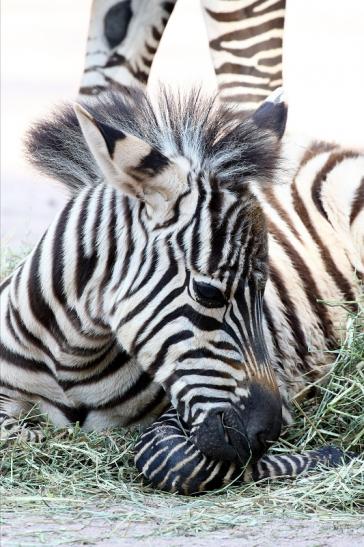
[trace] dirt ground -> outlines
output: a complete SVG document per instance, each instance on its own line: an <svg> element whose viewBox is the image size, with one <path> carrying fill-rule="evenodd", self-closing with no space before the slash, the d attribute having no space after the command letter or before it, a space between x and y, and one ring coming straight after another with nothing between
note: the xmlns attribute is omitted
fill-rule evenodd
<svg viewBox="0 0 364 547"><path fill-rule="evenodd" d="M135 547L139 546L150 547L214 547L218 546L239 547L266 547L270 546L285 547L364 547L364 523L358 518L354 518L351 524L342 524L338 521L321 521L315 518L306 520L284 519L254 519L249 526L221 530L207 534L202 531L198 537L190 537L186 529L186 535L176 537L172 529L168 535L158 536L158 516L145 523L131 522L125 515L120 517L120 507L115 507L113 511L108 507L107 517L93 508L91 517L87 510L76 512L71 518L52 512L48 516L43 513L40 515L34 512L3 513L2 540L2 547L47 545L51 547L58 545L97 545L101 547Z"/></svg>

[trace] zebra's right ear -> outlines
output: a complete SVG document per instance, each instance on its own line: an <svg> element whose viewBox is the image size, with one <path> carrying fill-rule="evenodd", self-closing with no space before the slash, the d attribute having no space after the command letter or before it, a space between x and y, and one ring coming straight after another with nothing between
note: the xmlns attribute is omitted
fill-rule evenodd
<svg viewBox="0 0 364 547"><path fill-rule="evenodd" d="M284 133L286 125L288 108L284 100L283 92L283 88L278 88L259 106L252 116L254 122L259 128L271 130L280 141Z"/></svg>
<svg viewBox="0 0 364 547"><path fill-rule="evenodd" d="M123 132L95 119L88 111L79 104L75 104L74 109L85 139L90 150L107 182L129 196L144 200L153 210L160 209L161 202L170 200L173 187L169 182L172 176L180 178L179 173L176 173L176 166L164 155L136 136ZM165 176L168 168L169 176Z"/></svg>

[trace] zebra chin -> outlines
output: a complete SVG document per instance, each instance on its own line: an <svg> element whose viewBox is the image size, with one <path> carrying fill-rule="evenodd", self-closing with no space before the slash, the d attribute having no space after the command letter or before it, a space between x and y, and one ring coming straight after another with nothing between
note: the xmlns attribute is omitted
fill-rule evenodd
<svg viewBox="0 0 364 547"><path fill-rule="evenodd" d="M256 462L267 451L269 444L278 439L282 425L282 403L278 389L272 389L255 382L250 385L248 398L244 401L244 405L229 404L220 408L214 408L198 426L193 432L192 439L197 448L206 456L215 460L238 462L242 465Z"/></svg>

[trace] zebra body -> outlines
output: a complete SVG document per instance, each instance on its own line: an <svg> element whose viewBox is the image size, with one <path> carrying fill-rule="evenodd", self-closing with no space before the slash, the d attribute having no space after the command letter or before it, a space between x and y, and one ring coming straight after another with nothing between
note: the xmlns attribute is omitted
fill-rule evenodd
<svg viewBox="0 0 364 547"><path fill-rule="evenodd" d="M289 401L327 371L329 360L326 350L335 346L345 323L345 312L325 306L320 300L346 300L352 303L361 293L354 272L363 273L362 223L363 154L317 147L305 155L291 185L272 185L274 165L266 160L263 151L275 158L277 144L272 129L261 129L259 117L240 123L227 118L225 127L213 122L227 114L195 99L179 108L166 96L162 136L158 151L149 143L157 137L158 121L142 130L142 122L152 118L152 107L141 93L123 96L116 95L92 112L101 118L102 135L117 135L115 142L106 142L112 148L130 146L120 181L113 182L113 173L106 170L107 185L102 180L102 176L85 145L72 111L63 112L56 121L40 124L34 131L28 148L36 165L66 181L76 192L30 256L2 286L2 411L11 415L14 408L36 402L58 426L77 421L87 429L152 422L172 402L191 429L192 436L200 432L200 447L204 453L210 424L204 430L205 418L228 402L260 417L261 405L274 413L277 404L286 424L289 420ZM227 132L218 147L196 166L198 154L210 147L207 135L190 125L196 107L201 120L204 109L208 112L205 130L217 135L223 130L239 131L241 149L234 153ZM199 301L195 284L208 281L230 293L231 304ZM269 277L263 303L243 276L251 275L260 288L264 284L267 263L265 234L269 239ZM185 156L171 153L173 125L179 122L186 129L182 146ZM112 133L106 122L118 109L127 117ZM134 124L143 103L146 110L130 139L122 134ZM212 199L217 197L219 230L214 234ZM342 175L350 171L350 190L341 195ZM132 181L144 195L143 201L129 196ZM220 307L231 306L231 322L222 319ZM80 125L94 122L80 109ZM139 139L148 128L153 136L147 143ZM209 177L204 177L201 168L209 159ZM205 264L220 266L218 277ZM221 442L218 438L212 452L218 455ZM257 173L250 185L244 178L250 179L252 170ZM62 142L72 143L74 150L62 147ZM220 177L221 191L214 183L214 177ZM281 428L271 423L275 437ZM236 268L224 278L234 260ZM201 236L210 231L211 241ZM237 357L236 339L242 354ZM259 334L267 346L260 345Z"/></svg>
<svg viewBox="0 0 364 547"><path fill-rule="evenodd" d="M236 337L230 325L219 342L210 334L220 327L228 296L241 284L241 266L245 253L242 241L250 242L245 268L256 277L259 290L256 306L261 305L261 292L266 276L266 248L264 221L255 199L245 183L229 188L247 170L257 172L256 179L269 180L274 170L280 142L272 130L261 128L252 121L237 123L225 110L191 96L186 103L176 103L167 95L164 100L163 121L159 123L150 103L141 92L125 96L116 95L92 112L100 118L94 153L105 171L103 176L88 150L73 110L62 111L57 121L41 124L35 128L28 148L35 164L66 181L71 188L79 185L78 190L48 230L29 258L3 285L2 329L3 355L1 378L4 396L38 402L58 425L77 420L87 428L102 428L153 419L166 406L165 389L186 421L198 428L209 410L225 400L237 402L248 393L249 370L239 369L240 358L228 338ZM265 347L254 340L255 334L247 332L254 353L262 362L256 375L277 390L267 359ZM209 383L197 367L193 376L190 368L202 358L212 362L222 360L216 373L216 390L209 388ZM92 139L97 129L90 115L81 109L78 114L85 133ZM195 292L212 280L217 301L208 300L205 306ZM211 246L199 239L200 222L217 242L213 256ZM118 164L103 160L109 149L118 156ZM205 123L194 130L194 115L205 116ZM262 223L262 242L252 229L255 222ZM114 112L117 129L111 130L107 123ZM246 210L259 216L246 220L240 212ZM261 313L247 308L241 312L250 321L250 314ZM239 297L244 300L251 289L247 287ZM174 370L178 355L181 361L180 370ZM206 406L212 393L217 402ZM158 150L150 144L159 137ZM149 143L140 138L149 134ZM242 141L240 150L236 145L237 139Z"/></svg>
<svg viewBox="0 0 364 547"><path fill-rule="evenodd" d="M277 438L282 423L290 422L290 400L303 394L311 381L321 379L330 367L332 354L345 327L346 310L324 306L323 301L346 301L350 307L361 295L360 280L363 274L363 153L320 143L301 150L290 169L290 184L273 184L279 159L279 141L286 123L282 103L269 101L243 124L222 108L192 95L188 101L165 96L158 114L142 94L127 92L126 86L146 83L153 57L175 2L97 2L94 6L81 96L100 95L113 84L123 92L77 108L78 121L67 108L53 121L38 125L30 137L29 152L35 165L67 185L75 193L30 256L2 286L2 348L0 421L5 438L17 429L16 419L36 402L58 426L78 422L86 429L152 423L137 444L136 466L156 487L188 494L222 486L231 480L295 475L321 462L338 464L342 453L331 447L300 456L262 456L268 442ZM204 6L211 50L222 98L227 102L239 102L239 110L250 111L279 83L284 3L232 2L206 2ZM31 430L21 429L22 438L32 438ZM174 410L165 412L172 401Z"/></svg>

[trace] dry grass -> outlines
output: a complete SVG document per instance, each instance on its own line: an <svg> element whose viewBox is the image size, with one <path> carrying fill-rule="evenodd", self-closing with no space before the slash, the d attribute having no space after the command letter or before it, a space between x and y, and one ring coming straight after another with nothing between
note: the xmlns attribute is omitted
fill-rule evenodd
<svg viewBox="0 0 364 547"><path fill-rule="evenodd" d="M234 486L197 498L190 498L157 492L142 484L133 462L133 448L138 434L119 430L101 434L85 433L79 428L58 430L47 423L44 427L47 439L39 446L19 442L4 444L1 450L1 492L3 510L9 513L23 511L25 516L33 512L65 520L79 518L86 522L101 518L110 523L109 534L118 526L123 530L132 522L144 526L142 535L193 535L234 526L253 524L257 518L268 520L271 516L301 518L312 516L334 519L339 522L347 523L360 514L364 506L364 460L362 456L337 469L319 469L293 481L286 480ZM324 386L317 386L316 398L296 406L296 422L272 450L276 452L296 451L331 443L362 454L364 442L364 312L362 307L358 314L349 316L347 336L338 352L334 369ZM17 258L7 256L5 267L8 271L14 267Z"/></svg>

